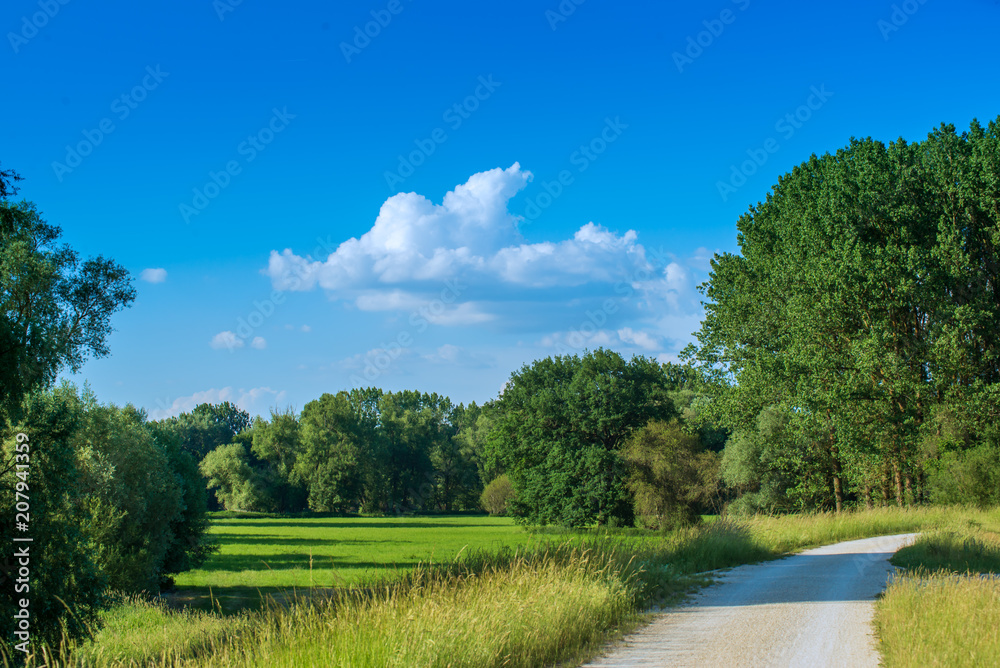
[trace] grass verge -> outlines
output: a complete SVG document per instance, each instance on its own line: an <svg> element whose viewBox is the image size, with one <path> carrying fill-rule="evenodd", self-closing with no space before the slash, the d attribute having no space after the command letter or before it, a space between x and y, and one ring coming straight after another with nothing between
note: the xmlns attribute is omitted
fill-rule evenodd
<svg viewBox="0 0 1000 668"><path fill-rule="evenodd" d="M913 545L898 552L892 560L895 565L906 570L892 581L876 606L876 623L884 664L890 668L898 666L1000 666L1000 569L1000 517L995 513L979 513L947 528L934 530L923 535Z"/></svg>

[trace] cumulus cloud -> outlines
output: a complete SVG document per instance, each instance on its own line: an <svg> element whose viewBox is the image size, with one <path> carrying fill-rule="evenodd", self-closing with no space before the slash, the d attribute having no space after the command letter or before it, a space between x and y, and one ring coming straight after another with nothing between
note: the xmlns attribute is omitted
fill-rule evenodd
<svg viewBox="0 0 1000 668"><path fill-rule="evenodd" d="M633 330L631 327L624 327L617 331L618 336L621 341L627 344L631 344L649 350L657 350L660 346L659 341L653 336L646 332Z"/></svg>
<svg viewBox="0 0 1000 668"><path fill-rule="evenodd" d="M214 349L226 349L233 350L241 348L245 345L244 341L231 331L223 331L215 335L210 342L210 346Z"/></svg>
<svg viewBox="0 0 1000 668"><path fill-rule="evenodd" d="M518 229L519 218L508 211L508 201L530 181L533 175L516 164L479 173L444 196L440 205L416 193L401 193L391 197L383 204L371 229L360 237L346 240L324 260L295 254L291 249L272 251L265 271L276 289L303 291L322 288L336 297L354 299L358 307L367 310L412 309L426 302L420 288L460 277L478 285L502 284L520 288L546 288L617 282L647 264L643 247L637 243L637 232L630 230L620 235L592 222L586 223L569 239L553 242L526 243Z"/></svg>
<svg viewBox="0 0 1000 668"><path fill-rule="evenodd" d="M262 337L258 336L252 339L251 343L251 347L260 350L266 349L266 339Z"/></svg>
<svg viewBox="0 0 1000 668"><path fill-rule="evenodd" d="M209 403L216 404L226 401L230 401L253 416L265 414L269 408L282 405L286 398L287 394L284 390L278 391L268 387L259 387L246 390L241 388L237 390L230 386L219 389L212 389L196 392L192 395L175 398L168 406L161 403L161 407L149 411L150 419L163 419L176 416L184 412L189 412L201 403Z"/></svg>
<svg viewBox="0 0 1000 668"><path fill-rule="evenodd" d="M392 314L389 320L415 338L430 325L445 327L488 325L491 332L530 336L540 347L575 350L623 347L653 353L672 350L681 339L677 329L689 327L689 317L697 324L703 312L696 288L709 252L702 248L688 261L664 249L643 246L635 230L618 231L584 219L573 234L549 240L525 239L518 227L521 218L511 212L510 201L534 178L516 162L506 169L497 168L475 174L436 201L417 193L400 193L387 198L367 232L336 244L328 242L308 256L289 249L271 251L265 273L276 290L325 292L332 301L340 301L361 312ZM341 369L386 371L399 365L446 364L452 359L474 360L436 341L424 341L422 354L375 348L338 362Z"/></svg>
<svg viewBox="0 0 1000 668"><path fill-rule="evenodd" d="M153 284L162 283L167 279L167 271L162 268L145 268L140 274L140 279L146 282L153 283Z"/></svg>
<svg viewBox="0 0 1000 668"><path fill-rule="evenodd" d="M362 373L367 380L373 381L386 372L397 373L401 371L400 364L414 356L414 350L409 347L404 347L394 344L371 349L363 353L359 353L340 360L335 366L350 372Z"/></svg>
<svg viewBox="0 0 1000 668"><path fill-rule="evenodd" d="M433 352L422 356L428 362L437 365L459 366L466 369L475 368L488 368L494 366L493 360L486 355L470 351L462 347L451 344L446 344L439 347Z"/></svg>
<svg viewBox="0 0 1000 668"><path fill-rule="evenodd" d="M592 350L601 347L610 347L621 341L614 331L583 326L585 327L564 332L556 332L545 336L538 342L539 346L545 349L555 349L558 354L568 353L572 354L582 352L587 349Z"/></svg>

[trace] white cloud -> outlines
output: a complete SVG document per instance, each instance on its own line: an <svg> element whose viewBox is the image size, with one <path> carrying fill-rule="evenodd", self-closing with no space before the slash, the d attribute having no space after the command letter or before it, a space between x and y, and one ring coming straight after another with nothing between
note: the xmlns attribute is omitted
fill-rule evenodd
<svg viewBox="0 0 1000 668"><path fill-rule="evenodd" d="M162 268L145 268L140 274L140 279L147 282L155 284L164 282L167 278L167 271Z"/></svg>
<svg viewBox="0 0 1000 668"><path fill-rule="evenodd" d="M711 261L716 253L720 252L717 249L714 253L705 247L698 247L687 261L689 265L704 272L707 272L711 270Z"/></svg>
<svg viewBox="0 0 1000 668"><path fill-rule="evenodd" d="M302 325L300 329L304 333L312 332L311 331L311 327L308 325Z"/></svg>
<svg viewBox="0 0 1000 668"><path fill-rule="evenodd" d="M391 346L374 348L364 353L359 353L343 359L337 363L342 369L351 370L373 370L379 374L395 366L399 360L412 356L414 350L397 345L389 345Z"/></svg>
<svg viewBox="0 0 1000 668"><path fill-rule="evenodd" d="M296 255L289 249L272 251L265 271L276 289L302 291L323 288L338 298L354 299L362 310L410 309L426 300L414 293L441 285L443 281L460 276L479 285L505 284L509 286L535 288L579 286L589 283L614 283L647 265L643 247L637 243L637 232L630 230L620 236L593 222L583 225L571 239L555 242L526 243L518 229L519 218L508 211L508 201L531 180L532 175L516 164L505 170L499 168L476 174L444 196L441 205L413 192L393 195L383 204L372 228L359 238L348 239L324 260Z"/></svg>
<svg viewBox="0 0 1000 668"><path fill-rule="evenodd" d="M266 349L266 339L262 337L258 336L253 338L251 342L251 347L260 350Z"/></svg>
<svg viewBox="0 0 1000 668"><path fill-rule="evenodd" d="M610 347L620 341L615 332L603 329L596 329L586 323L582 327L563 332L555 332L544 337L537 343L540 347L548 349L555 349L558 354L574 354L581 353L585 350L591 350L601 347Z"/></svg>
<svg viewBox="0 0 1000 668"><path fill-rule="evenodd" d="M235 333L231 331L224 331L215 335L210 342L210 346L214 349L226 349L233 350L241 348L245 345L243 339L237 337Z"/></svg>
<svg viewBox="0 0 1000 668"><path fill-rule="evenodd" d="M659 342L654 336L642 331L636 331L629 327L624 327L617 331L618 336L621 341L628 344L632 344L648 350L655 350L661 347Z"/></svg>
<svg viewBox="0 0 1000 668"><path fill-rule="evenodd" d="M265 273L276 290L325 291L330 300L346 302L364 314L393 314L386 320L417 338L429 324L444 327L489 325L490 331L524 336L546 349L578 351L600 347L637 349L658 354L684 344L697 328L704 311L696 289L710 252L700 247L690 259L682 259L664 248L645 247L634 230L616 231L588 221L567 238L528 241L519 230L520 217L511 212L510 202L533 178L518 165L476 173L437 202L417 193L400 193L387 198L367 232L336 244L325 243L322 256L298 255L290 249L272 250ZM339 362L341 368L364 369L385 363L388 351L375 349ZM390 366L431 362L444 365L455 352L444 346L424 355L413 354L405 361L392 358ZM442 340L419 342L430 350Z"/></svg>
<svg viewBox="0 0 1000 668"><path fill-rule="evenodd" d="M486 368L494 366L493 360L486 355L470 351L462 347L451 344L446 344L439 347L432 353L423 355L422 358L435 365L443 365L458 366L466 369L475 368Z"/></svg>
<svg viewBox="0 0 1000 668"><path fill-rule="evenodd" d="M230 401L253 416L265 414L269 408L281 405L285 401L287 394L284 390L280 391L273 390L269 387L259 387L246 390L242 388L237 390L230 386L219 389L212 389L196 392L192 395L176 398L170 405L148 411L151 419L162 419L179 415L184 412L189 412L201 403L209 403L216 404L226 401Z"/></svg>

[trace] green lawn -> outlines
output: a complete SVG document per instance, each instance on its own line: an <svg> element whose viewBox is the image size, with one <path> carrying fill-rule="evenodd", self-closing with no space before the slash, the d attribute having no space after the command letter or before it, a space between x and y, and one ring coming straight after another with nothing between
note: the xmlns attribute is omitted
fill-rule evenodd
<svg viewBox="0 0 1000 668"><path fill-rule="evenodd" d="M209 532L220 544L220 550L199 569L180 574L176 579L176 591L167 597L177 603L206 607L209 593L228 611L258 602L262 594L271 594L287 588L334 587L398 571L407 571L421 563L452 561L462 550L485 549L492 551L503 547L523 545L539 540L506 518L475 516L370 518L215 518Z"/></svg>

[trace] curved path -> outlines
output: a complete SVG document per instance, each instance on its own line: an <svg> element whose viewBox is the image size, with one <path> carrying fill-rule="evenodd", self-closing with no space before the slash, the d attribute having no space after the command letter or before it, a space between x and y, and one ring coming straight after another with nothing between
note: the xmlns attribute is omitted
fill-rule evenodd
<svg viewBox="0 0 1000 668"><path fill-rule="evenodd" d="M609 649L610 653L586 665L596 668L647 666L725 667L792 666L879 666L879 658L871 626L875 596L883 590L893 567L887 562L894 552L913 541L917 534L904 534L844 542L806 551L776 561L738 567L721 575L718 583L702 590L690 603L656 616L653 622Z"/></svg>

